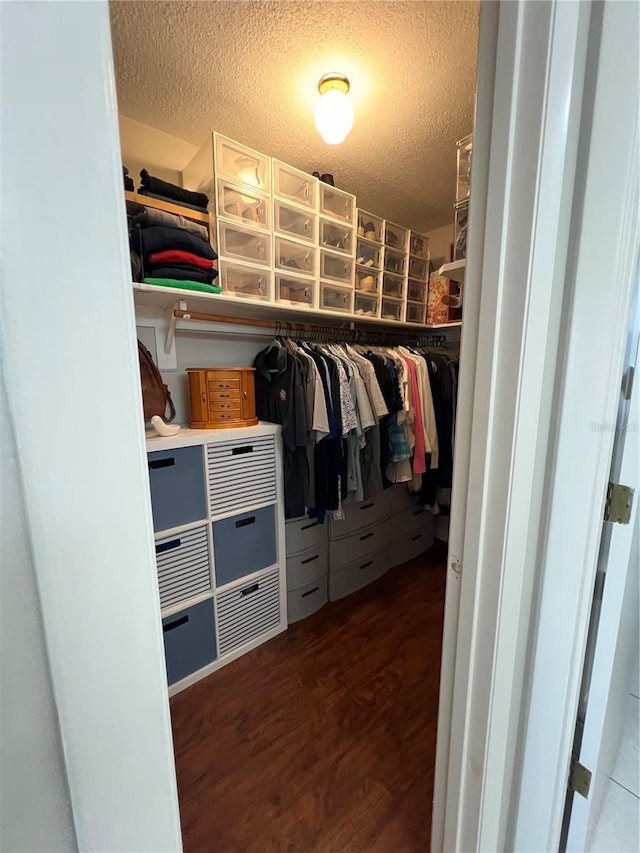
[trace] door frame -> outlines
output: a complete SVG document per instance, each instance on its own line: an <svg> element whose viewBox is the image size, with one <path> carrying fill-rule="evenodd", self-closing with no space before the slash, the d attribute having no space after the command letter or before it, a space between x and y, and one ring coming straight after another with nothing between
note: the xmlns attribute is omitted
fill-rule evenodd
<svg viewBox="0 0 640 853"><path fill-rule="evenodd" d="M639 248L633 195L624 189L636 180L632 155L637 120L629 92L621 96L609 68L620 78L615 44L604 36L602 20L625 41L624 31L634 33L619 4L510 3L482 4L476 124L460 371L461 376L453 486L431 850L557 849L573 731L547 741L550 721L535 716L553 708L557 726L564 713L575 719L574 699L559 681L552 692L543 674L551 649L536 648L536 641L558 630L559 611L553 607L558 557L546 548L554 521L547 508L569 498L576 484L571 470L561 466L555 449L573 408L596 403L601 420L615 419L615 404L608 391L622 354L615 337L616 326L625 321L632 270L628 247ZM586 220L587 203L598 203L597 178L616 173L606 197L608 224L595 244L605 257L614 259L612 275L619 286L610 295L606 322L593 298L595 269L576 268L576 240L594 225ZM611 449L602 441L583 470L600 488L591 506L580 506L581 521L602 511L606 481L592 477L607 466ZM570 397L567 385L589 359L596 338L606 350L601 371L608 381L580 386L578 396ZM579 635L589 616L582 607L563 624L568 634ZM604 163L597 144L608 131L614 163ZM580 678L580 653L565 663L564 675ZM577 595L585 578L574 574L564 595ZM630 62L638 48L627 44ZM585 322L592 336L584 341Z"/></svg>

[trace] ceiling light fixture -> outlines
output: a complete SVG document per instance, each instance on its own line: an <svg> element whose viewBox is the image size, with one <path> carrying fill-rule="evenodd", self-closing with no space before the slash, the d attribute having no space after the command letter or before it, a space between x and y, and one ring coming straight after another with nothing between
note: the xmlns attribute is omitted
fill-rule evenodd
<svg viewBox="0 0 640 853"><path fill-rule="evenodd" d="M347 77L342 74L336 72L323 75L318 84L318 90L321 96L315 110L315 123L318 131L326 143L333 145L342 143L352 128L354 119L353 108L348 96L350 85Z"/></svg>

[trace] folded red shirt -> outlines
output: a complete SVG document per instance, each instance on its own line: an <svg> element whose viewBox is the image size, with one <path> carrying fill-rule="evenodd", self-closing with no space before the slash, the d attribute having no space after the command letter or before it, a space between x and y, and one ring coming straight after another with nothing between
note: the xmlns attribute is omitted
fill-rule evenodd
<svg viewBox="0 0 640 853"><path fill-rule="evenodd" d="M187 264L205 269L212 269L213 263L211 260L183 250L168 250L151 254L148 261L153 265Z"/></svg>

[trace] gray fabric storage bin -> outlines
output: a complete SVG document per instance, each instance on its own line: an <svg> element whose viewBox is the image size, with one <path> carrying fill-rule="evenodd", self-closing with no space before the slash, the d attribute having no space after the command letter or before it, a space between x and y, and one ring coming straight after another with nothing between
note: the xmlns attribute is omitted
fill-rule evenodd
<svg viewBox="0 0 640 853"><path fill-rule="evenodd" d="M290 590L287 594L287 612L288 624L292 624L308 617L323 607L328 601L328 577L326 573L312 582L294 590Z"/></svg>
<svg viewBox="0 0 640 853"><path fill-rule="evenodd" d="M214 661L216 657L213 599L208 599L189 608L162 619L166 667L169 686L173 684Z"/></svg>
<svg viewBox="0 0 640 853"><path fill-rule="evenodd" d="M334 601L351 594L377 579L387 572L389 568L389 546L376 553L360 559L350 565L336 571L332 567L329 574L329 600Z"/></svg>
<svg viewBox="0 0 640 853"><path fill-rule="evenodd" d="M203 463L203 451L201 445L186 447L148 453L148 463L154 531L158 532L192 522L206 519L207 515Z"/></svg>
<svg viewBox="0 0 640 853"><path fill-rule="evenodd" d="M327 543L322 543L306 551L287 558L286 564L287 582L287 589L292 590L310 584L318 579L321 575L326 575L328 568Z"/></svg>
<svg viewBox="0 0 640 853"><path fill-rule="evenodd" d="M277 560L276 539L275 504L267 507L246 512L213 522L214 559L216 583L219 587L275 564Z"/></svg>

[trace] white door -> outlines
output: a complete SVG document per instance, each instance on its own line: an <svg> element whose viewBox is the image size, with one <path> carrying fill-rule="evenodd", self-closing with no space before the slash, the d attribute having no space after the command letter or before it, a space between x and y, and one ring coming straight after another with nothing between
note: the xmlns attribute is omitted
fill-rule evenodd
<svg viewBox="0 0 640 853"><path fill-rule="evenodd" d="M605 793L614 784L610 781L620 741L629 693L629 681L638 651L638 506L640 499L640 399L638 371L638 335L640 305L636 278L636 295L625 362L625 369L616 424L592 424L591 429L616 429L616 434L609 482L623 484L634 490L631 517L628 523L604 522L598 564L574 745L574 758L580 765L572 775L574 780L586 771L591 774L588 790L574 791L575 783L570 782L565 815L566 849L570 851L593 850L594 828L598 820ZM628 791L630 818L625 821L620 814L618 820L616 850L640 850L638 834L638 807Z"/></svg>

